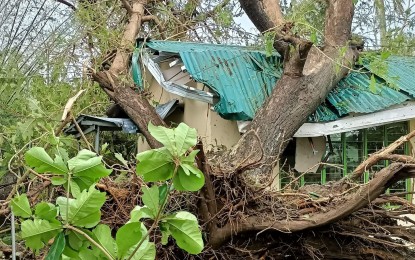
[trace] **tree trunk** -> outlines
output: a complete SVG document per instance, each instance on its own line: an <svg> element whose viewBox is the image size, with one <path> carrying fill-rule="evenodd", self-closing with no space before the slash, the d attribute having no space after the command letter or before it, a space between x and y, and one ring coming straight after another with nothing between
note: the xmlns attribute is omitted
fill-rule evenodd
<svg viewBox="0 0 415 260"><path fill-rule="evenodd" d="M295 133L324 100L330 91L348 72L353 65L357 54L346 45L350 37L351 25L353 14L353 5L351 1L330 1L325 20L330 20L326 25L325 31L326 37L325 41L327 45L323 51L315 47L305 55L291 55L289 61L285 64L293 66L285 66L283 75L272 92L269 98L255 116L247 133L255 132L255 136L251 134L244 135L238 143L229 154L229 158L223 161L223 169L227 168L228 173L235 172L246 166L243 162L250 161L252 166L264 165L261 172L270 173L289 141ZM248 15L253 16L256 9L245 9ZM273 25L267 20L263 19L256 23ZM308 62L300 62L303 57ZM226 167L226 165L233 165L236 167ZM256 161L252 156L261 159ZM246 0L241 0L245 4ZM242 4L242 6L252 6Z"/></svg>

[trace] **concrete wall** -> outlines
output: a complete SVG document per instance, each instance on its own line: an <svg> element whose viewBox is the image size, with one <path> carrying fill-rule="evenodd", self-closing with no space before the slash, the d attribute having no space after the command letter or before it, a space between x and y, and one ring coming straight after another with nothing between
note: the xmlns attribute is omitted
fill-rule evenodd
<svg viewBox="0 0 415 260"><path fill-rule="evenodd" d="M173 99L178 99L184 109L178 109L166 119L167 123L174 125L183 122L191 127L196 128L207 150L230 148L239 140L240 136L236 121L225 120L219 116L216 112L211 109L211 105L206 103L177 96L166 91L162 88L149 72L145 72L144 77L144 83L146 88L151 94L151 99L153 105L165 103ZM176 79L174 75L178 74L177 67L169 68L168 62L164 62L160 66L166 79L174 79L181 84L185 84L188 86L203 90L208 92L208 88L203 85L192 80L186 76ZM138 150L142 151L150 149L143 137L139 139L138 146Z"/></svg>

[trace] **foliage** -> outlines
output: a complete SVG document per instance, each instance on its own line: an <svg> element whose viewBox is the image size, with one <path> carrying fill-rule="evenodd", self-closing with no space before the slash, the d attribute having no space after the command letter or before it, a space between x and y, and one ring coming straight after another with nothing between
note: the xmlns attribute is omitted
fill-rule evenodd
<svg viewBox="0 0 415 260"><path fill-rule="evenodd" d="M149 125L149 132L165 146L138 154L137 174L142 175L146 181L156 182L151 187L143 186L141 199L144 205L135 207L131 212L131 219L118 229L113 239L111 229L107 225L99 224L101 217L101 209L106 199L106 194L97 190L94 186L100 179L109 175L112 171L106 168L102 162L102 157L88 150L82 150L74 157L70 159L55 155L54 159L41 147L34 147L27 151L25 155L26 164L40 174L48 173L52 175L53 184L63 186L67 192L67 196L58 197L55 204L44 202L37 203L32 210L26 194L22 194L13 198L11 205L13 213L22 220L21 227L21 236L27 247L37 252L46 246L50 240L54 241L49 250L46 259L70 258L81 259L101 258L116 259L155 259L156 249L154 242L150 242L149 235L158 228L163 235L162 243L166 244L170 236L174 239L179 247L191 254L197 254L201 252L204 246L202 236L197 219L193 214L185 211L173 212L165 212L170 193L175 190L186 191L198 191L204 184L204 175L195 165L195 157L199 150L192 150L198 140L196 130L182 123L173 129ZM151 219L153 223L148 229L143 219ZM122 156L116 155L119 160L127 164Z"/></svg>

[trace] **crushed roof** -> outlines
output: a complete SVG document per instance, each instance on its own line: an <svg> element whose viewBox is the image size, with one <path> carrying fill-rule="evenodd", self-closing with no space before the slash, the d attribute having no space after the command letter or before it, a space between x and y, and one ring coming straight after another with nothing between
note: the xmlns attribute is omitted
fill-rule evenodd
<svg viewBox="0 0 415 260"><path fill-rule="evenodd" d="M219 100L215 105L215 109L223 118L233 120L251 120L254 116L256 111L270 94L281 74L281 66L280 55L275 52L270 56L266 55L265 51L251 47L187 42L159 41L151 41L145 43L146 46L156 52L172 53L180 56L187 70L193 79L210 87L219 96ZM386 70L382 74L378 73L368 65L358 67L339 82L337 86L329 93L325 101L309 118L309 122L324 122L336 120L351 113L369 113L386 109L391 106L396 105L415 98L415 57L390 56L385 60ZM371 78L374 74L376 83L371 85Z"/></svg>

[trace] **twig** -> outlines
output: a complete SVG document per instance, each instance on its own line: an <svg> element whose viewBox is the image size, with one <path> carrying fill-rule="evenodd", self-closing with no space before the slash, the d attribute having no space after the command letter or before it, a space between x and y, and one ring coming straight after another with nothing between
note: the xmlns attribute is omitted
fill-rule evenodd
<svg viewBox="0 0 415 260"><path fill-rule="evenodd" d="M77 233L83 236L88 240L94 245L98 248L105 254L107 258L111 260L115 260L108 251L93 239L84 232L83 231L76 228L70 225L65 225L64 227Z"/></svg>
<svg viewBox="0 0 415 260"><path fill-rule="evenodd" d="M33 174L42 179L50 182L52 180L48 178L44 176L43 176L32 169L30 168L27 169Z"/></svg>
<svg viewBox="0 0 415 260"><path fill-rule="evenodd" d="M363 173L369 168L376 164L379 160L382 160L382 158L387 158L391 156L392 156L391 153L404 143L409 141L411 138L415 137L415 130L406 135L401 137L397 140L388 146L381 150L376 152L371 155L354 170L352 174L344 177L344 179L350 178L352 180L358 180ZM397 156L396 155L392 157L396 160ZM407 157L401 157L405 159L406 161Z"/></svg>
<svg viewBox="0 0 415 260"><path fill-rule="evenodd" d="M147 232L141 239L139 243L137 245L134 250L131 254L127 259L127 260L131 260L140 247L151 233L157 226L165 207L168 200L169 195L171 188L172 183L171 182L167 189L169 191L164 199L154 220L150 228ZM173 179L176 174L178 169L178 165L176 165L172 178Z"/></svg>
<svg viewBox="0 0 415 260"><path fill-rule="evenodd" d="M96 152L92 145L89 142L83 132L76 120L73 116L71 112L69 115L72 119L72 121L74 124L77 130L80 134L85 143L87 144L88 148L89 149L94 151L95 152Z"/></svg>

